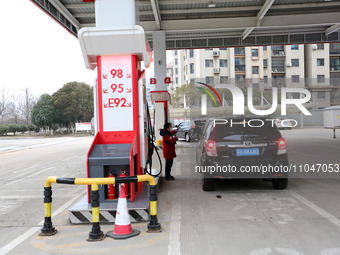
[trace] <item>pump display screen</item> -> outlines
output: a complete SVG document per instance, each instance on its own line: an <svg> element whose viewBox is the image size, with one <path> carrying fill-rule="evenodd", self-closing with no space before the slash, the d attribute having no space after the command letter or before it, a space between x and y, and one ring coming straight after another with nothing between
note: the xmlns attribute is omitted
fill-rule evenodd
<svg viewBox="0 0 340 255"><path fill-rule="evenodd" d="M101 59L101 78L100 76L102 86L101 90L102 102L101 106L103 119L103 132L114 131L129 131L133 130L133 102L132 97L133 93L132 88L132 74L131 70L132 62L131 64L132 59L130 55L123 55L119 56L102 56Z"/></svg>

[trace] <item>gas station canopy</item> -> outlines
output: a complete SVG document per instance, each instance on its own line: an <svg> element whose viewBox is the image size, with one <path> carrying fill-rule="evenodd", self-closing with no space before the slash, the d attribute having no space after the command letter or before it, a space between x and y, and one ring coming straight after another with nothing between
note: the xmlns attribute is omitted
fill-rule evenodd
<svg viewBox="0 0 340 255"><path fill-rule="evenodd" d="M152 47L153 31L166 30L166 49L199 48L226 47L284 44L340 42L340 0L210 0L141 0L136 2L139 24L143 27L147 38ZM46 12L74 35L83 27L95 27L95 2L82 2L82 0L30 0Z"/></svg>

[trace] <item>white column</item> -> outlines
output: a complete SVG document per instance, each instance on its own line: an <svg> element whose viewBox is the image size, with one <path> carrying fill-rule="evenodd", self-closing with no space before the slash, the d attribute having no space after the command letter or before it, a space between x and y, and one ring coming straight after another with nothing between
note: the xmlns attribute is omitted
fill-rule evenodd
<svg viewBox="0 0 340 255"><path fill-rule="evenodd" d="M165 31L157 31L153 32L153 39L154 61L154 78L156 79L157 83L155 86L155 91L162 91L167 90L167 86L164 82L164 78L166 77L166 65L167 67L166 58L166 44Z"/></svg>
<svg viewBox="0 0 340 255"><path fill-rule="evenodd" d="M167 84L164 83L164 79L166 76L166 44L165 31L154 31L153 34L153 39L154 61L154 77L156 80L155 91L167 91ZM163 128L164 124L166 120L164 117L169 118L170 113L166 117L165 108L167 108L168 102L162 102L158 103L155 103L155 132L156 140L163 140L159 134L158 130Z"/></svg>
<svg viewBox="0 0 340 255"><path fill-rule="evenodd" d="M96 27L112 27L127 26L131 26L136 25L136 11L135 0L95 0L95 5Z"/></svg>

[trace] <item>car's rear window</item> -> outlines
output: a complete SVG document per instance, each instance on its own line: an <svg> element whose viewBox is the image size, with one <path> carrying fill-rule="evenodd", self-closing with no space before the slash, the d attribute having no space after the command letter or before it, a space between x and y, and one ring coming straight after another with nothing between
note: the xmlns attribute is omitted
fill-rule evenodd
<svg viewBox="0 0 340 255"><path fill-rule="evenodd" d="M246 121L245 128L242 120L233 120L233 124L220 122L215 124L215 128L212 128L210 132L210 136L213 140L217 141L228 140L240 140L242 135L253 135L260 136L266 138L272 138L281 137L280 133L275 125L270 121L264 121L262 122L258 120L251 120L251 127Z"/></svg>

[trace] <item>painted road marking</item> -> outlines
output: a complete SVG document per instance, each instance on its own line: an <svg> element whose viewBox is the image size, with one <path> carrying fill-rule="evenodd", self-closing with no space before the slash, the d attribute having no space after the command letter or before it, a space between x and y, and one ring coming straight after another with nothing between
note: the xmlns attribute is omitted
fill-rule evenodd
<svg viewBox="0 0 340 255"><path fill-rule="evenodd" d="M172 210L170 227L169 238L168 255L180 255L181 253L180 244L181 218L181 207L180 203L176 200L173 200L172 205Z"/></svg>
<svg viewBox="0 0 340 255"><path fill-rule="evenodd" d="M328 248L330 249L325 249L321 251L321 255L339 255L340 253L340 248Z"/></svg>
<svg viewBox="0 0 340 255"><path fill-rule="evenodd" d="M27 176L20 176L23 178L20 178L11 182L9 182L5 183L5 186L11 185L18 182L25 180L28 178L30 178L36 175L42 174L41 173L54 168L56 167L50 167L45 169L44 169L37 172L35 172Z"/></svg>
<svg viewBox="0 0 340 255"><path fill-rule="evenodd" d="M304 255L304 254L292 249L282 248L276 248L273 250L270 248L260 248L262 249L257 249L252 251L250 254L251 255L263 255L276 254L291 255Z"/></svg>
<svg viewBox="0 0 340 255"><path fill-rule="evenodd" d="M334 224L339 227L340 227L340 220L334 216L327 212L310 201L298 194L294 192L291 192L292 196L294 197L304 204L309 207L322 216L327 219Z"/></svg>
<svg viewBox="0 0 340 255"><path fill-rule="evenodd" d="M33 227L20 236L15 239L0 249L0 255L4 255L6 254L19 245L23 242L28 238L30 237L39 230L40 230L41 227ZM62 212L66 209L75 201L81 197L84 196L85 192L84 192L80 195L78 196L73 198L62 206L52 213L52 218L53 218ZM44 225L43 224L44 220L37 224L40 226Z"/></svg>

